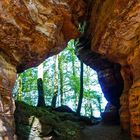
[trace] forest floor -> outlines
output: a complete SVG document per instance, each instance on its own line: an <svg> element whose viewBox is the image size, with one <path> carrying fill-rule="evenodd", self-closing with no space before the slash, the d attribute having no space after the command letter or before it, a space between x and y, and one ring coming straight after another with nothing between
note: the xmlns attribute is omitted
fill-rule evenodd
<svg viewBox="0 0 140 140"><path fill-rule="evenodd" d="M121 130L120 125L105 125L104 123L100 123L97 125L89 125L89 119L88 119L84 117L80 117L80 118L76 116L72 113L63 112L59 112L50 108L44 108L31 106L23 102L16 102L15 120L16 126L16 130L17 140L130 140L129 136L125 135Z"/></svg>
<svg viewBox="0 0 140 140"><path fill-rule="evenodd" d="M82 131L81 136L81 140L130 140L130 137L127 135L123 133L122 132L119 125L113 125L97 124L99 125L90 126L86 126Z"/></svg>

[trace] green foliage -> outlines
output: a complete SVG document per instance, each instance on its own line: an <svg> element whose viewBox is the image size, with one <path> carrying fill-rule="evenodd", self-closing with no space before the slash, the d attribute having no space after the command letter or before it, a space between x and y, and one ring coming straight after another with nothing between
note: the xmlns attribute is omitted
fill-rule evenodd
<svg viewBox="0 0 140 140"><path fill-rule="evenodd" d="M57 106L61 106L61 93L63 90L63 104L69 105L73 110L76 110L80 91L80 62L76 56L75 53L74 44L74 40L71 40L68 44L67 48L59 54L58 59L58 64L59 62L58 69L58 89ZM93 115L95 111L97 111L101 112L103 110L102 101L103 97L99 86L98 85L97 77L95 72L93 70L86 66L84 66L84 96L82 110L83 115L88 115L89 117L92 113L91 112L92 109L93 111ZM21 96L20 100L24 101L29 104L32 105L36 105L38 100L37 81L38 70L37 68L33 68L25 71L25 72L18 75L19 78L22 82L22 90L19 86L18 81L17 82L13 91L13 97L18 100L18 95L22 95ZM49 58L43 62L43 79L44 87L45 99L46 105L51 105L51 102L54 92L55 66L54 56ZM19 91L23 93L19 94ZM93 108L91 109L91 104ZM81 28L81 30L85 30L83 29Z"/></svg>
<svg viewBox="0 0 140 140"><path fill-rule="evenodd" d="M77 93L81 92L80 91L80 81L78 76L76 75L77 76L72 75L70 78L70 83L69 83L71 87L71 89L75 91Z"/></svg>

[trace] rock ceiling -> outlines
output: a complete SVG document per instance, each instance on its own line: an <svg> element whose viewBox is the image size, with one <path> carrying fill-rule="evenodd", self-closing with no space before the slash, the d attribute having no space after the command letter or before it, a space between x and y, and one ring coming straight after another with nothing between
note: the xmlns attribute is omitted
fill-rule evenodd
<svg viewBox="0 0 140 140"><path fill-rule="evenodd" d="M77 28L80 18L84 15L85 7L85 3L81 0L42 0L2 0L0 3L0 46L1 54L5 59L11 63L16 66L18 71L21 71L33 66L37 65L42 62L45 58L49 57L49 56L59 52L66 46L66 44L70 39L75 38L80 34Z"/></svg>

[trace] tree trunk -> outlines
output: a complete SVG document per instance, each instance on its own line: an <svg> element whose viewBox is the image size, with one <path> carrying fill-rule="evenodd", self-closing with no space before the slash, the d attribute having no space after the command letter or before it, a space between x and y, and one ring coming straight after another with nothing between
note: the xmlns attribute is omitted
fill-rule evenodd
<svg viewBox="0 0 140 140"><path fill-rule="evenodd" d="M56 91L53 96L51 105L54 109L56 107L57 97L57 92L59 91Z"/></svg>
<svg viewBox="0 0 140 140"><path fill-rule="evenodd" d="M53 94L51 106L55 108L56 106L57 99L58 91L58 56L57 54L54 58L55 64L54 77L54 94Z"/></svg>
<svg viewBox="0 0 140 140"><path fill-rule="evenodd" d="M38 68L38 77L37 81L38 95L38 102L37 106L40 107L45 107L46 106L45 103L44 93L43 84L43 79L42 81L43 77L43 63L39 65Z"/></svg>
<svg viewBox="0 0 140 140"><path fill-rule="evenodd" d="M81 107L82 107L83 93L84 90L83 85L83 69L84 65L83 67L83 62L81 62L81 66L80 77L80 92L78 105L77 110L77 115L80 115Z"/></svg>
<svg viewBox="0 0 140 140"><path fill-rule="evenodd" d="M38 95L38 102L37 106L40 107L45 107L46 106L45 103L44 95L43 82L42 78L41 78L37 79Z"/></svg>
<svg viewBox="0 0 140 140"><path fill-rule="evenodd" d="M71 55L72 59L71 57L72 61L72 71L73 77L76 77L75 62L75 55L74 50L71 51ZM74 87L74 94L75 98L74 96L75 100L75 103L79 102L78 101L77 93ZM75 105L75 109L77 109L77 105Z"/></svg>
<svg viewBox="0 0 140 140"><path fill-rule="evenodd" d="M101 117L102 112L101 101L101 97L98 97L97 100L99 105L98 106L100 114Z"/></svg>
<svg viewBox="0 0 140 140"><path fill-rule="evenodd" d="M93 114L93 108L91 102L90 104L90 113L91 113L90 115L92 118Z"/></svg>
<svg viewBox="0 0 140 140"><path fill-rule="evenodd" d="M62 60L61 56L57 56L59 57L58 60L58 66L59 72L60 86L60 94L61 98L60 96L61 100L60 98L61 105L63 105L63 93L64 95L63 90L63 73L62 64Z"/></svg>

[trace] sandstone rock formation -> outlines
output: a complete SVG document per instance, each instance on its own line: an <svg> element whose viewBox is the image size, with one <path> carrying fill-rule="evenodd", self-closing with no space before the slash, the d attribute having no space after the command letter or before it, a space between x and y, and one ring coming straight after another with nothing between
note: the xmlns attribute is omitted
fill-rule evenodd
<svg viewBox="0 0 140 140"><path fill-rule="evenodd" d="M13 118L14 104L11 97L11 93L16 77L16 72L20 72L30 67L35 66L42 62L46 58L61 51L66 45L69 39L77 37L79 34L78 28L78 23L81 19L84 13L85 7L85 3L81 0L1 0L0 3L0 139L7 139L12 140L14 132L14 122Z"/></svg>
<svg viewBox="0 0 140 140"><path fill-rule="evenodd" d="M77 37L79 33L77 29L78 23L82 18L83 16L87 16L83 19L88 23L87 30L85 34L89 41L89 47L82 51L80 57L83 57L84 61L97 70L100 82L103 86L106 97L113 103L118 104L119 97L121 95L120 104L121 104L120 113L121 123L124 130L131 131L132 140L140 140L140 70L140 0L84 0L89 7L85 10L86 6L83 0L1 0L0 3L0 138L12 140L14 132L13 114L14 108L14 104L11 97L11 91L16 78L16 72L21 72L29 67L36 66L46 58L61 51L65 46L69 39ZM83 54L88 52L91 57L93 51L93 57L97 61L86 62L86 58ZM122 96L118 87L121 87L124 82L124 87ZM111 75L111 81L115 80L116 85L114 88L112 83L108 82ZM123 78L123 82L118 80L121 79L120 72L120 65L121 67L121 73ZM112 92L112 90L117 88L118 89ZM108 89L112 89L110 93Z"/></svg>
<svg viewBox="0 0 140 140"><path fill-rule="evenodd" d="M92 51L100 54L112 62L120 63L121 67L121 72L123 77L124 83L124 88L122 96L120 101L121 105L120 114L122 126L126 131L131 131L131 135L133 140L139 140L140 138L140 107L139 109L140 103L140 65L140 9L140 1L138 0L100 0L101 1L95 0L93 3L90 21L90 25L88 29L88 32L90 36L91 42L91 47Z"/></svg>
<svg viewBox="0 0 140 140"><path fill-rule="evenodd" d="M1 19L0 24L1 29L0 36L1 45L0 47L2 55L6 60L16 66L18 71L21 71L30 67L37 65L50 55L60 52L66 45L69 39L77 37L79 33L76 27L79 19L83 14L85 6L83 2L74 0L75 1L67 0L56 1L46 0L21 0L23 1L17 0L2 0L0 3L0 14L1 12L0 19Z"/></svg>

